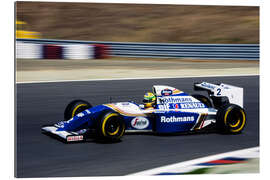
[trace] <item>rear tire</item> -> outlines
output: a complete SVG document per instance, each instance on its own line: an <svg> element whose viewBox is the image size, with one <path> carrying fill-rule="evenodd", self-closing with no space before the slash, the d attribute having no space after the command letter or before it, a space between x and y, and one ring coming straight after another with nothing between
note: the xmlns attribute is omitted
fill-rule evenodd
<svg viewBox="0 0 270 180"><path fill-rule="evenodd" d="M121 115L115 112L106 112L102 117L97 123L97 128L98 140L103 140L109 142L115 142L119 141L122 136L124 135L125 129L125 124L123 119Z"/></svg>
<svg viewBox="0 0 270 180"><path fill-rule="evenodd" d="M246 114L244 110L244 109L237 105L233 104L226 104L219 109L217 113L217 128L221 133L225 133L236 134L241 133L246 123Z"/></svg>
<svg viewBox="0 0 270 180"><path fill-rule="evenodd" d="M72 118L77 114L83 111L92 107L92 106L89 102L82 100L75 100L71 102L70 102L65 109L64 114L64 120L66 121Z"/></svg>
<svg viewBox="0 0 270 180"><path fill-rule="evenodd" d="M206 105L208 108L212 108L213 107L212 103L210 99L203 95L197 94L192 94L194 95L190 95Z"/></svg>

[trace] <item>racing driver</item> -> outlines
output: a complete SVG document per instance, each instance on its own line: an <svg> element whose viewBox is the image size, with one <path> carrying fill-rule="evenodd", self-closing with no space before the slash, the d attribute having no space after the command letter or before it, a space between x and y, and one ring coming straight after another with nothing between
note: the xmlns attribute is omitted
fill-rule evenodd
<svg viewBox="0 0 270 180"><path fill-rule="evenodd" d="M144 104L144 109L154 109L156 105L156 97L153 93L149 92L147 92L144 96L143 102Z"/></svg>

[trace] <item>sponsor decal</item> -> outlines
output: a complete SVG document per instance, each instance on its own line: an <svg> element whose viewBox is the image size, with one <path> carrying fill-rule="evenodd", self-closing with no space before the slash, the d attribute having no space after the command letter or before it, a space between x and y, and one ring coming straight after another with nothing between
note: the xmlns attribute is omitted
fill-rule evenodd
<svg viewBox="0 0 270 180"><path fill-rule="evenodd" d="M92 112L87 109L85 110L87 114L92 114L90 113Z"/></svg>
<svg viewBox="0 0 270 180"><path fill-rule="evenodd" d="M206 108L206 107L203 103L199 102L192 102L188 103L182 103L168 104L164 103L166 104L160 104L158 105L158 109L162 110L177 109L193 109L202 108Z"/></svg>
<svg viewBox="0 0 270 180"><path fill-rule="evenodd" d="M88 129L82 129L76 132L79 134L82 134L88 131L86 130Z"/></svg>
<svg viewBox="0 0 270 180"><path fill-rule="evenodd" d="M67 121L63 121L63 122L69 124L72 120L73 122L74 117L73 117Z"/></svg>
<svg viewBox="0 0 270 180"><path fill-rule="evenodd" d="M149 124L149 120L144 117L134 117L136 118L132 119L131 124L131 126L137 129L143 129L147 128Z"/></svg>
<svg viewBox="0 0 270 180"><path fill-rule="evenodd" d="M64 128L64 122L62 121L57 123L53 126L60 128Z"/></svg>
<svg viewBox="0 0 270 180"><path fill-rule="evenodd" d="M192 122L194 121L194 117L192 116L180 117L170 116L172 117L161 116L161 121L162 123L166 123L181 122Z"/></svg>
<svg viewBox="0 0 270 180"><path fill-rule="evenodd" d="M202 83L201 84L201 85L207 88L214 89L215 89L215 86L211 84L204 82Z"/></svg>
<svg viewBox="0 0 270 180"><path fill-rule="evenodd" d="M188 102L192 102L192 98L188 97L178 97L170 96L172 97L167 97L159 98L159 99L161 103L161 104L174 103L179 103Z"/></svg>
<svg viewBox="0 0 270 180"><path fill-rule="evenodd" d="M205 105L203 103L197 102L193 102L191 103L181 103L180 105L182 110L183 109L190 109L201 108L205 108Z"/></svg>
<svg viewBox="0 0 270 180"><path fill-rule="evenodd" d="M77 141L82 141L83 140L83 136L81 135L79 136L68 136L67 139L68 142Z"/></svg>
<svg viewBox="0 0 270 180"><path fill-rule="evenodd" d="M219 85L225 89L231 89L229 87L224 85L224 84Z"/></svg>
<svg viewBox="0 0 270 180"><path fill-rule="evenodd" d="M163 105L158 105L158 109L165 110L170 109L170 105L169 104L165 104Z"/></svg>
<svg viewBox="0 0 270 180"><path fill-rule="evenodd" d="M79 117L83 117L84 115L84 113L82 112L80 113L79 113L75 116Z"/></svg>
<svg viewBox="0 0 270 180"><path fill-rule="evenodd" d="M161 95L165 96L169 96L169 95L173 94L173 91L169 89L165 89L161 91Z"/></svg>

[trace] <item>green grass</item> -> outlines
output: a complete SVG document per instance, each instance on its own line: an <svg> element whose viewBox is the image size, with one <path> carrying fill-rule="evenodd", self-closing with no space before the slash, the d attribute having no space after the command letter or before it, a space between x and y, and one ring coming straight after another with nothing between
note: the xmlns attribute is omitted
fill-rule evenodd
<svg viewBox="0 0 270 180"><path fill-rule="evenodd" d="M207 174L211 168L199 168L197 169L196 169L192 171L185 173L183 174Z"/></svg>

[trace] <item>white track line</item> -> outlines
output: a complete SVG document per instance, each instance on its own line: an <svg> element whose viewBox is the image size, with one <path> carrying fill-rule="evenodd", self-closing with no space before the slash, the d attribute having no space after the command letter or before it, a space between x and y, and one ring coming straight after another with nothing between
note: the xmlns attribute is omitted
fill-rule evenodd
<svg viewBox="0 0 270 180"><path fill-rule="evenodd" d="M20 82L16 82L16 84L23 84L40 83L49 83L66 82L75 82L92 81L105 81L122 80L135 80L152 79L168 79L185 78L190 78L207 77L227 77L247 76L257 76L260 74L240 74L236 75L206 75L190 76L172 77L149 77L141 78L143 77L135 78L120 78L102 79L91 79L73 80L63 80L45 81L30 81Z"/></svg>
<svg viewBox="0 0 270 180"><path fill-rule="evenodd" d="M254 148L250 148L234 151L228 152L220 154L209 156L188 161L186 161L169 165L156 168L143 171L131 174L128 174L128 176L132 175L141 176L150 175L154 175L163 172L174 172L172 171L176 169L180 170L184 170L185 168L190 169L190 167L197 164L215 160L227 157L234 156L250 158L260 158L258 157L257 157L259 153L255 153L255 156L254 153L255 151L259 151L259 147L252 147Z"/></svg>

